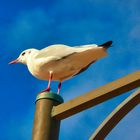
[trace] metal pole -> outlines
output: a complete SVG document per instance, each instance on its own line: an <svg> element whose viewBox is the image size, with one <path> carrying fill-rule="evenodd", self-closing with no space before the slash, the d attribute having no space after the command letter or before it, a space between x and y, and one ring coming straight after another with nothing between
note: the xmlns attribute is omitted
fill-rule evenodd
<svg viewBox="0 0 140 140"><path fill-rule="evenodd" d="M120 95L131 90L140 86L140 71L136 71L138 72L133 73L119 79L107 84L96 89L88 93L84 94L69 101L55 107L54 108L52 114L52 116L53 118L61 120L71 116L84 110L94 106L98 104L103 102Z"/></svg>
<svg viewBox="0 0 140 140"><path fill-rule="evenodd" d="M140 89L139 89L128 97L113 110L107 117L100 125L95 131L89 139L90 140L102 140L106 138L106 137L113 129L120 121L121 120L136 106L139 104L140 104Z"/></svg>
<svg viewBox="0 0 140 140"><path fill-rule="evenodd" d="M36 108L34 122L33 130L32 135L32 140L58 140L59 138L59 132L60 124L60 120L57 120L51 117L51 113L54 105L55 106L56 106L62 103L63 103L63 101L62 97L57 94L53 93L45 92L40 94L39 94L36 99Z"/></svg>

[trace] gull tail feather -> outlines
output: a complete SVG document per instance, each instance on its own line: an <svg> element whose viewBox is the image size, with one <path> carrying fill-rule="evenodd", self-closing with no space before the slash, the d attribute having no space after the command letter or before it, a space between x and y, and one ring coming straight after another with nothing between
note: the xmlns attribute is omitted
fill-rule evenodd
<svg viewBox="0 0 140 140"><path fill-rule="evenodd" d="M113 41L109 41L103 44L99 45L99 47L103 47L103 48L107 49L112 46Z"/></svg>

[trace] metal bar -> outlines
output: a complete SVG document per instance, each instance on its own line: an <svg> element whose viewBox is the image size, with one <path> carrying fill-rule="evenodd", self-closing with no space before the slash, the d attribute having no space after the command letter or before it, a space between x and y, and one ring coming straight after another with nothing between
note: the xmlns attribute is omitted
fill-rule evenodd
<svg viewBox="0 0 140 140"><path fill-rule="evenodd" d="M114 110L102 123L96 130L93 134L89 139L90 140L98 140L102 139L101 140L105 139L105 138L114 127L118 124L120 120L124 118L134 107L140 103L140 90L136 91L136 92L132 94L119 105Z"/></svg>
<svg viewBox="0 0 140 140"><path fill-rule="evenodd" d="M60 121L55 119L51 117L51 113L53 106L55 106L63 102L63 99L59 95L52 93L45 92L38 95L36 101L36 110L35 114L33 130L32 135L32 140L58 140L59 136Z"/></svg>
<svg viewBox="0 0 140 140"><path fill-rule="evenodd" d="M137 72L130 74L124 77L112 82L94 90L90 92L80 96L67 102L57 106L53 108L52 113L52 117L58 120L61 120L71 116L82 111L98 104L108 100L124 93L140 86L140 71L137 71Z"/></svg>

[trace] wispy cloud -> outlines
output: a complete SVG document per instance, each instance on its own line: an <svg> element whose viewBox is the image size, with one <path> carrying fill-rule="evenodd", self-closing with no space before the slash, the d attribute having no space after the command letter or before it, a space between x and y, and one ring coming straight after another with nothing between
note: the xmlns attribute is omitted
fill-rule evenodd
<svg viewBox="0 0 140 140"><path fill-rule="evenodd" d="M129 1L115 0L108 2L101 0L96 1L92 0L73 0L69 1L60 0L51 3L51 7L46 10L44 5L38 6L39 5L34 6L30 9L23 9L17 12L16 16L13 16L11 21L8 25L7 29L0 27L0 36L2 39L1 44L5 47L1 47L0 56L3 58L1 62L1 85L4 85L1 90L5 93L5 87L7 91L7 97L11 97L8 101L12 100L16 102L18 92L20 92L20 97L24 98L28 95L24 92L30 91L29 92L39 91L46 86L46 83L36 81L31 79L28 74L22 68L18 67L17 70L14 66L12 73L7 65L5 65L5 61L8 61L7 56L13 57L19 54L21 50L28 48L37 48L39 49L51 44L61 43L69 45L78 45L92 43L96 43L100 44L109 39L113 39L114 43L112 48L109 51L109 56L99 61L93 65L84 73L72 79L65 82L64 83L61 94L64 98L67 101L93 89L126 75L139 69L139 65L140 59L139 55L140 51L139 42L140 31L139 20L140 22L139 15L140 14L139 5L140 5L138 0ZM127 94L100 105L94 108L81 113L71 118L67 119L62 122L61 139L67 140L76 139L84 140L88 138L92 132L109 113L117 105L126 97L129 95ZM29 139L31 136L31 122L33 118L33 107L29 111L22 110L22 117L21 115L21 110L14 114L21 117L17 121L12 116L11 122L5 130L11 131L9 138L22 139ZM116 128L113 131L109 137L113 139L119 137L123 136L123 133L130 132L130 129L123 129L126 125L130 128L133 128L133 132L135 132L136 139L140 136L138 131L134 128L137 128L139 119L137 117L139 113L138 107L130 115L128 114L127 120L122 121L120 125ZM33 101L33 95L28 96L28 98L25 103L32 107L32 105L26 102ZM124 137L124 139L131 139L133 135L130 134L129 137ZM11 92L13 92L16 97L12 97ZM133 122L128 123L132 118L133 115ZM28 89L21 91L24 87ZM15 107L17 103L12 103ZM32 84L31 86L27 87L28 84ZM24 105L18 104L23 108ZM6 79L3 73L6 73ZM48 0L45 5L49 4ZM34 4L34 1L30 2ZM9 85L7 89L7 84ZM54 84L53 89L56 84Z"/></svg>
<svg viewBox="0 0 140 140"><path fill-rule="evenodd" d="M34 10L25 11L21 11L23 12L19 13L17 17L16 16L14 21L13 19L13 24L12 22L10 26L8 31L7 29L7 44L8 49L12 51L13 49L20 50L21 48L23 49L35 47L43 46L44 43L46 43L49 37L49 35L53 22L53 18L51 21L50 17L48 20L48 16L46 13L43 9L32 9Z"/></svg>

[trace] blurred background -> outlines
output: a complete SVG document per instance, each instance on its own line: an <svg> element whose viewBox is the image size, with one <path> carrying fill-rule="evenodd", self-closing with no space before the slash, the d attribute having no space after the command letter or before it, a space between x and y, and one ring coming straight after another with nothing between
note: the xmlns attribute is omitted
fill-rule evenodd
<svg viewBox="0 0 140 140"><path fill-rule="evenodd" d="M64 82L62 87L61 94L66 102L67 101L110 82L131 73L139 70L140 66L140 6L140 0L107 0L109 1L101 0L43 0L1 0L0 3L0 87L1 91L0 112L0 140L27 140L31 139L31 135L35 108L35 100L37 93L47 86L47 82L36 79L28 72L26 66L18 64L9 67L8 62L16 58L24 49L31 48L41 49L49 45L56 44L62 44L74 46L89 44L101 44L109 40L113 40L113 46L108 50L109 55L91 66L87 71L70 80ZM112 110L128 96L133 92L131 91L97 106L66 119L61 123L60 140L87 140L93 132ZM140 133L139 129L140 125L140 106L137 107L127 115L107 137L106 140L140 140ZM53 81L52 89L56 92L57 83Z"/></svg>

